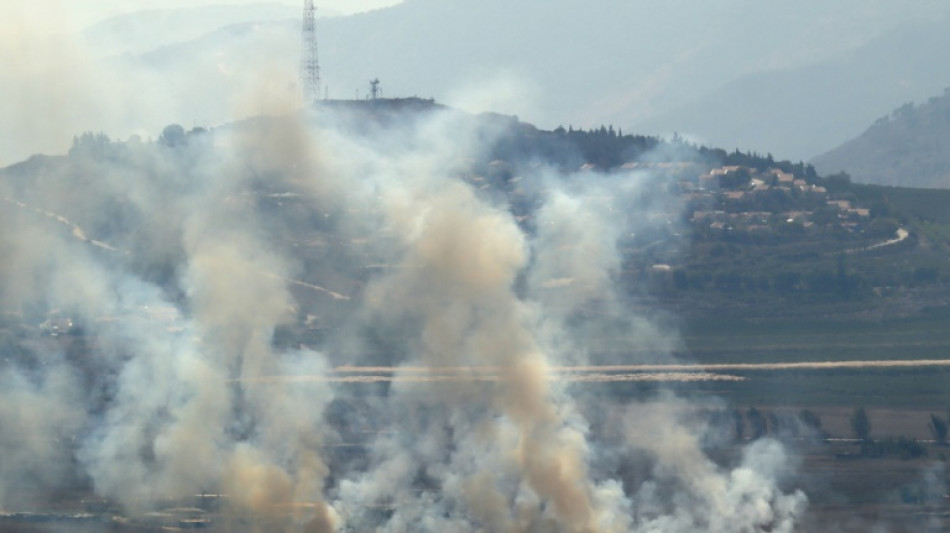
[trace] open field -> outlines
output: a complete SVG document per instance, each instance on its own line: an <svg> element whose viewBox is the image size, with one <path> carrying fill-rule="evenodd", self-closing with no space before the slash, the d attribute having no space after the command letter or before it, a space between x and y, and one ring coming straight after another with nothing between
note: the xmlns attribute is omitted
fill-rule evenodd
<svg viewBox="0 0 950 533"><path fill-rule="evenodd" d="M874 526L890 533L946 530L950 525L950 506L945 498L944 472L950 448L925 443L928 456L906 460L896 456L858 457L859 446L851 440L851 405L809 403L809 409L820 416L829 440L800 437L783 439L790 455L784 489L800 489L808 496L809 506L801 532L870 532ZM769 394L779 384L788 383L788 390L818 386L822 380L851 382L856 388L869 385L856 377L865 372L884 383L894 378L894 367L908 369L911 361L855 362L842 368L823 368L821 364L809 365L794 364L724 365L748 378L740 382L698 381L662 382L685 396L722 395L743 412L754 405L764 412L797 414L804 404L779 401L781 394ZM471 380L472 368L441 368L341 367L320 376L305 376L289 379L274 377L255 383L260 386L320 386L332 381L368 395L375 395L378 386L401 373L402 379L428 379L434 375L446 377L445 387L457 387L460 381L468 381L477 387L488 387L499 378L495 369L480 369L478 379ZM53 518L46 522L31 522L8 519L0 525L0 531L150 531L180 530L178 514L166 519L156 513L152 517L118 521L104 514L84 522L69 518ZM927 423L931 410L921 406L868 406L873 438L879 439L903 437L921 440L930 438ZM605 382L572 380L566 386L604 398L604 403L591 404L598 409L622 408L636 396L649 397L657 382ZM373 433L364 433L360 440L328 449L324 455L332 462L367 455ZM210 508L204 515L209 521L206 531L246 530L249 524ZM748 437L739 443L727 443L710 451L710 457L723 466L733 465ZM609 375L608 368L563 368L553 368L552 376ZM949 362L924 363L911 374L934 375L946 381L950 370L934 373ZM340 377L377 377L377 381L342 381ZM638 372L658 372L657 365L637 365ZM81 511L81 494L73 497L74 505L69 512ZM895 397L893 390L879 398L887 403ZM707 409L708 403L698 403L686 409ZM621 375L632 372L632 368L612 368ZM760 394L764 402L743 402ZM375 432L387 431L387 427L376 427ZM594 432L610 429L594 427ZM637 408L650 409L648 403ZM725 367L710 367L719 371Z"/></svg>
<svg viewBox="0 0 950 533"><path fill-rule="evenodd" d="M820 306L812 311L816 317L778 318L705 318L689 320L684 325L685 356L704 363L735 362L766 362L867 360L888 359L930 359L946 357L950 352L950 307L932 308L908 317L873 319L836 319L823 316L836 310L830 306Z"/></svg>
<svg viewBox="0 0 950 533"><path fill-rule="evenodd" d="M801 488L809 497L809 508L803 532L871 532L876 525L891 533L948 530L950 506L945 498L945 468L950 449L926 442L927 457L902 460L899 456L858 457L859 446L852 441L850 418L855 407L865 406L871 422L871 436L876 439L905 438L928 442L932 437L928 424L930 414L946 417L950 400L950 334L945 331L948 317L940 311L904 319L888 321L865 321L713 319L684 326L684 345L674 364L555 366L548 369L552 380L575 392L595 410L653 399L660 390L671 390L680 396L699 400L697 409L737 409L745 414L752 406L766 414L796 415L805 408L820 416L828 441L800 437L782 438L792 456L785 488ZM504 368L337 366L320 375L266 376L243 382L248 386L320 387L332 382L358 396L384 394L392 382L425 381L456 389L462 381L479 390L503 379ZM46 522L12 522L0 524L0 531L157 531L175 528L159 521L73 523L66 518ZM326 452L329 461L364 461L372 438L368 434ZM732 465L741 448L734 441L711 453L725 457L721 464ZM206 531L228 531L227 517L209 511L214 522ZM68 344L76 340L68 335L43 342ZM638 354L604 359L647 361ZM78 502L63 513L81 512Z"/></svg>

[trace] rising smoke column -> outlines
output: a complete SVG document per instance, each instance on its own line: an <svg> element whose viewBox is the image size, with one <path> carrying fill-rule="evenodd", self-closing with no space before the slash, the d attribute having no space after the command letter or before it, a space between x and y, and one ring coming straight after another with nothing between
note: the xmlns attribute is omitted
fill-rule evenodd
<svg viewBox="0 0 950 533"><path fill-rule="evenodd" d="M653 457L654 465L651 478L643 481L632 498L634 509L636 531L701 531L720 532L795 531L801 521L807 501L802 491L784 492L778 488L778 482L788 475L794 464L780 444L773 439L760 439L745 447L738 465L730 469L715 464L703 451L695 421L688 420L692 407L686 401L667 395L658 401L630 406L624 410L619 421L628 442L632 447Z"/></svg>
<svg viewBox="0 0 950 533"><path fill-rule="evenodd" d="M465 530L524 531L550 523L565 531L602 531L621 530L603 522L596 488L587 471L586 428L567 397L548 380L550 361L531 326L538 320L538 309L516 293L516 279L530 264L530 244L504 204L499 204L453 176L463 171L459 163L486 146L457 143L454 139L475 137L466 122L442 116L419 128L424 136L413 140L419 146L405 154L388 154L378 183L385 220L402 245L397 269L372 283L365 298L373 312L411 320L408 364L427 366L435 371L444 367L498 367L503 378L495 385L398 385L391 396L409 415L397 424L407 429L377 443L379 463L373 470L342 485L343 507L354 507L387 495L381 487L403 486L390 527L395 530L421 523L424 530L457 529ZM433 478L439 489L417 496L410 493L418 477ZM435 435L434 442L405 439L418 433Z"/></svg>
<svg viewBox="0 0 950 533"><path fill-rule="evenodd" d="M692 438L676 448L689 454L684 460L655 452L658 446L678 442L679 436L644 444L654 429L630 424L617 449L606 451L591 437L582 406L570 390L548 380L551 364L590 363L585 343L609 331L615 347L669 353L678 341L670 333L643 316L630 316L629 300L619 295L617 276L622 264L617 244L626 232L646 230L658 214L671 218L677 207L662 195L646 193L658 189L655 178L644 173L613 176L591 185L600 176L564 176L552 169L529 171L524 188L534 190L540 206L532 213L534 229L520 228L504 199L458 177L470 172L466 162L481 157L492 141L469 130L469 124L448 114L424 121L399 142L375 140L387 148L383 155L361 152L371 162L360 167L381 213L378 232L392 237L384 263L394 266L368 284L364 301L367 323L395 332L393 361L438 372L445 368L497 367L503 378L496 384L394 382L390 394L392 426L374 441L372 466L343 480L336 505L352 527L369 527L360 506L381 504L393 507L386 531L685 531L706 525L714 531L790 530L805 504L801 493L786 495L776 488L777 470L786 459L777 443L757 444L746 453L746 461L735 470L723 469L706 459L697 437L702 431L674 417L662 419L673 435ZM652 455L659 479L633 480L634 493L627 493L613 472L591 472L593 453L626 454L629 449ZM702 502L693 513L672 506L652 506L651 490L657 483L672 486L683 502ZM725 493L706 497L705 489L725 489ZM701 465L697 468L676 467L684 461Z"/></svg>
<svg viewBox="0 0 950 533"><path fill-rule="evenodd" d="M410 315L413 326L410 345L418 362L431 367L501 364L519 383L520 398L511 387L492 400L478 400L476 387L464 385L460 394L434 386L431 391L395 390L395 401L406 401L410 411L422 411L433 420L419 421L422 430L434 430L442 425L449 434L465 430L466 420L511 405L524 424L532 424L534 413L549 419L551 413L541 413L546 386L542 361L522 325L524 311L511 292L514 278L527 258L520 232L509 216L478 199L470 188L449 176L457 169L458 159L465 156L465 148L443 140L442 134L462 123L437 124L442 117L425 126L429 135L412 140L423 145L423 150L410 150L380 158L374 179L381 199L384 222L399 241L399 268L373 283L367 291L366 302L376 314ZM445 451L454 445L450 436L417 450L403 449L409 443L380 443L386 457L376 470L365 475L358 483L345 483L341 491L355 505L382 494L375 487L393 482L382 476L398 476L404 490L409 491L422 454L432 454L423 461L436 467L449 459ZM412 513L409 504L397 513ZM437 407L445 401L447 409Z"/></svg>
<svg viewBox="0 0 950 533"><path fill-rule="evenodd" d="M285 141L304 134L298 123L289 119L270 147L254 123L215 136L167 128L158 144L114 144L100 137L74 150L66 164L49 163L22 183L12 180L2 191L13 211L6 229L15 230L0 242L4 255L0 296L6 309L17 309L31 317L34 309L55 309L81 326L89 345L67 358L57 354L62 344L46 339L25 348L30 353L3 367L4 395L19 407L14 413L0 412L5 427L22 427L26 415L35 431L21 436L37 443L18 454L20 466L0 468L4 489L25 485L27 479L50 491L86 478L98 495L115 500L132 516L208 491L227 493L233 512L268 518L268 531L304 524L312 531L331 531L336 521L333 511L321 503L324 481L330 470L322 458L324 406L333 398L329 389L288 385L250 386L244 380L261 376L324 372L324 355L307 349L276 349L273 344L274 329L295 319L295 302L285 281L295 268L280 247L270 244L266 215L247 201L261 175L281 177L285 164L312 179L316 171L306 156L293 160ZM110 242L93 244L87 233ZM84 222L85 231L63 213Z"/></svg>
<svg viewBox="0 0 950 533"><path fill-rule="evenodd" d="M599 363L600 352L669 352L676 338L631 307L616 283L622 263L617 243L671 206L644 191L656 189L650 175L564 175L553 168L525 166L522 183L533 204L530 222L518 224L505 195L469 180L472 160L483 159L503 130L451 111L392 118L386 127L367 126L362 118L322 110L314 116L255 120L203 137L169 129L158 144L128 143L116 154L82 163L90 184L74 202L96 212L117 198L130 230L103 222L85 233L110 243L106 249L78 239L70 224L22 225L27 235L4 236L3 297L9 306L59 308L83 323L96 345L83 365L36 350L51 366L30 375L25 362L14 364L4 376L8 397L58 414L34 438L62 441L61 427L74 436L79 468L100 495L118 500L132 515L205 490L227 493L234 516L256 517L266 530L304 528L321 531L372 525L368 505L394 506L384 528L393 531L556 531L579 532L791 529L805 502L799 493L785 494L775 487L784 455L775 443L754 444L736 469L714 465L705 456L689 421L619 409L617 416L628 429L617 442L600 442L585 418L591 406L569 386L548 380L552 365ZM359 392L330 390L328 383L259 378L326 374L329 365L353 362L331 348L360 348L376 327L391 335L385 363L426 367L434 374L445 368L494 367L503 378L496 383L393 383L384 399L363 401L375 410L366 417L392 421L373 441L368 467L334 471L323 455L323 445L336 439L323 414L334 399ZM307 197L327 242L360 242L364 252L312 262L306 272L280 236L292 219L284 212L269 213L257 205L261 190ZM346 289L319 291L313 310L338 319L323 348L277 348L274 330L304 314L287 281L358 279ZM41 176L42 193L9 190L7 196L69 214L72 190L55 176ZM71 449L34 449L24 463L42 470L40 487L62 483ZM657 466L644 479L619 479L603 457L646 453ZM0 468L5 488L34 472ZM660 411L678 400L666 399L644 407ZM169 309L163 322L147 318L158 309Z"/></svg>
<svg viewBox="0 0 950 533"><path fill-rule="evenodd" d="M545 311L539 315L536 335L552 347L548 350L563 364L608 364L616 362L631 362L631 357L650 357L636 362L669 362L674 349L678 348L678 337L653 316L647 316L648 307L626 295L621 279L624 259L620 247L631 235L656 233L656 226L667 226L672 215L682 208L680 200L666 193L666 184L656 176L644 171L617 172L607 175L593 175L589 173L564 173L548 170L537 177L541 190L537 193L541 204L534 215L535 227L531 242L533 257L527 276L529 298Z"/></svg>
<svg viewBox="0 0 950 533"><path fill-rule="evenodd" d="M321 503L324 480L330 471L321 456L326 428L322 421L323 411L333 395L326 387L303 387L281 384L264 387L244 385L246 380L264 375L288 375L322 372L326 362L321 354L307 350L280 353L271 345L275 328L294 319L295 302L284 280L292 269L281 251L265 243L268 238L263 221L250 217L241 206L240 198L258 176L285 176L290 168L314 180L320 173L307 152L299 148L308 144L299 122L289 119L275 125L281 136L268 136L260 131L275 126L267 122L256 123L231 138L234 152L226 151L220 163L213 166L200 200L202 209L185 222L183 239L188 259L187 289L194 318L204 344L203 351L215 360L225 382L238 384L218 386L231 395L226 412L211 417L227 424L220 486L239 510L272 513L277 505L308 504L313 508L295 519L308 521L314 531L330 531L333 527L333 512Z"/></svg>

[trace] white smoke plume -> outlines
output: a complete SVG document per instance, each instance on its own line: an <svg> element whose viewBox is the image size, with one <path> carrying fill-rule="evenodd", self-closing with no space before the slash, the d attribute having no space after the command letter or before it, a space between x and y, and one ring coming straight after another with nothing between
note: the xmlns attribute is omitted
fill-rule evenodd
<svg viewBox="0 0 950 533"><path fill-rule="evenodd" d="M4 429L31 428L4 442L4 457L20 458L5 469L4 507L18 501L9 496L26 479L53 490L85 478L97 495L117 501L128 514L137 515L205 491L225 491L235 512L272 513L275 506L308 503L288 519L321 530L333 529L333 511L319 505L328 468L321 458L322 441L333 432L322 427L323 408L333 397L327 388L286 386L246 387L236 385L243 377L320 372L326 367L323 355L309 350L275 350L274 329L295 318L295 303L285 280L293 270L286 254L265 242L264 225L247 206L247 186L260 173L275 172L267 143L253 136L255 162L241 157L247 139L221 132L218 149L196 132L190 146L178 145L184 134L173 128L166 130L162 145L112 145L106 140L89 141L96 147L74 148L69 165L50 164L23 182L6 181L3 193L11 207L5 217L3 300L10 311L34 321L38 309L58 309L57 320L75 321L84 332L72 346L41 337L39 344L8 343L24 355L7 357L4 394L16 408L3 416ZM89 233L111 243L90 247ZM69 357L56 357L56 350L73 349Z"/></svg>
<svg viewBox="0 0 950 533"><path fill-rule="evenodd" d="M486 145L469 141L479 136L465 117L448 114L436 117L381 154L372 154L356 193L369 190L388 243L386 263L393 266L370 281L365 294L365 320L387 331L398 331L390 364L433 369L491 369L501 375L496 383L397 380L389 391L393 423L372 445L369 467L342 480L335 506L354 528L369 527L368 509L386 508L391 514L383 525L389 531L649 531L662 521L638 519L638 494L627 494L618 478L591 470L593 436L570 390L547 379L552 365L588 363L584 339L594 339L606 329L629 335L617 343L624 347L637 345L668 354L676 342L662 327L643 317L628 318L617 287L621 258L617 248L622 232L640 229L651 214L668 212L669 205L648 195L653 186L647 174L617 176L598 185L584 185L580 176L563 177L545 168L528 177L544 205L534 214L535 231L520 228L504 200L457 178ZM742 509L747 531L793 527L805 504L801 493L786 495L776 488L774 472L755 473L755 467L786 460L777 444L750 451L748 461L734 472L722 471L703 456L696 436L692 453L706 462L706 482L730 487L736 502L755 497L755 513ZM717 501L705 511L721 514L709 520L722 530L735 518L726 501ZM632 435L624 445L644 447ZM683 522L681 530L689 530L700 522ZM675 430L689 436L687 426L676 424Z"/></svg>
<svg viewBox="0 0 950 533"><path fill-rule="evenodd" d="M528 161L514 161L528 215L514 215L513 194L475 171L513 122L434 108L423 111L380 110L367 103L352 110L324 106L308 112L246 120L207 132L169 126L155 142L114 143L95 135L79 138L68 158L38 158L6 171L0 189L4 203L0 294L7 325L73 320L82 333L6 335L1 427L28 427L30 431L0 437L0 507L23 505L15 494L26 479L39 500L76 487L115 502L133 518L205 492L223 495L220 513L240 529L300 531L562 532L691 531L793 531L806 505L803 494L779 488L787 457L775 441L752 444L732 469L706 458L696 425L671 414L684 402L671 398L625 407L610 406L624 431L604 440L580 384L549 379L562 366L667 361L678 341L665 322L629 297L621 282L626 241L668 221L677 207L651 173L576 174ZM396 380L376 388L292 378L327 374L335 366L364 363L473 376L472 380ZM654 466L644 478L628 479L602 466L630 454L648 457ZM337 459L332 451L350 444L366 450L362 458ZM265 89L264 101L287 104ZM473 379L491 368L492 380Z"/></svg>
<svg viewBox="0 0 950 533"><path fill-rule="evenodd" d="M654 476L641 484L634 496L635 531L693 531L698 530L716 532L795 531L803 515L807 500L801 491L783 493L777 483L791 473L793 463L777 441L765 439L755 441L744 450L740 463L731 470L722 468L705 456L698 433L693 429L696 421L685 420L690 407L676 398L666 398L661 401L630 407L623 417L624 431L628 443L636 449L645 451L656 458ZM673 502L663 500L661 486L667 482L677 485Z"/></svg>

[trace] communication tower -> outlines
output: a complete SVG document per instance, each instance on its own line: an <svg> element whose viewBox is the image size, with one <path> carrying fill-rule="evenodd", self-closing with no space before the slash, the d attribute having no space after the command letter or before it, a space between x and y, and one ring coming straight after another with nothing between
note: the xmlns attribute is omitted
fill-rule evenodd
<svg viewBox="0 0 950 533"><path fill-rule="evenodd" d="M300 79L303 97L305 104L310 105L319 98L321 81L317 52L317 43L315 23L315 8L313 0L305 0L303 14L302 39L302 47L300 65Z"/></svg>

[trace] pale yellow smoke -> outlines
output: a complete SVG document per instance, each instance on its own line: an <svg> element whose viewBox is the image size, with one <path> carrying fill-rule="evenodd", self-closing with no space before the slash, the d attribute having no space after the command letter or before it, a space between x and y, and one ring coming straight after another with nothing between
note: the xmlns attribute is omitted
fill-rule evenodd
<svg viewBox="0 0 950 533"><path fill-rule="evenodd" d="M680 421L693 409L684 402L669 398L664 401L630 405L625 420L627 441L636 448L648 451L656 455L659 463L666 467L675 469L678 477L691 485L693 490L714 498L723 493L723 479L716 475L716 466L703 454L697 433L687 427Z"/></svg>
<svg viewBox="0 0 950 533"><path fill-rule="evenodd" d="M226 465L221 484L224 492L229 495L233 504L243 509L261 513L272 510L279 504L285 504L292 501L293 490L292 481L284 470L271 462L264 452L248 446L239 446L235 451Z"/></svg>
<svg viewBox="0 0 950 533"><path fill-rule="evenodd" d="M285 371L289 355L276 352L272 344L274 328L294 319L295 302L288 288L290 266L282 259L280 252L268 246L252 218L248 218L241 205L228 202L224 199L241 195L259 175L287 176L286 184L314 182L319 174L303 125L291 117L253 121L237 135L225 137L224 147L233 154L210 183L206 184L202 208L186 222L184 243L188 256L188 286L194 318L202 336L206 354L218 367L232 376L231 384ZM323 443L319 421L322 409L332 395L322 389L300 390L287 383L267 390L246 387L232 402L255 421L254 439L237 445L225 463L221 483L236 512L275 513L275 506L304 502L306 506L296 507L290 523L273 523L272 530L306 525L307 531L333 531L335 527L334 511L322 501L323 484L330 470L320 455ZM200 435L209 426L229 420L233 404L206 411L203 421L196 416L192 429ZM319 363L319 354L310 354L312 361Z"/></svg>
<svg viewBox="0 0 950 533"><path fill-rule="evenodd" d="M527 262L525 239L509 215L486 204L469 187L452 179L421 188L395 191L387 206L390 219L409 246L404 268L372 289L370 301L377 305L410 310L422 316L421 363L434 368L465 365L487 365L498 369L500 391L491 401L518 428L518 447L514 451L515 465L524 481L539 498L552 506L555 518L570 532L592 532L593 518L583 436L564 428L565 421L550 388L548 363L531 335L529 309L514 292L514 279ZM464 491L473 510L497 531L519 531L518 521L501 509L503 496L492 493L493 483L488 479L473 479ZM441 391L440 401L456 402L458 390Z"/></svg>
<svg viewBox="0 0 950 533"><path fill-rule="evenodd" d="M487 472L480 472L466 480L463 491L463 495L467 501L471 514L480 522L486 525L489 530L501 533L507 533L516 531L509 522L509 504L503 496L498 493L493 477Z"/></svg>
<svg viewBox="0 0 950 533"><path fill-rule="evenodd" d="M678 505L668 515L660 516L650 513L640 517L642 530L694 531L699 523L706 531L717 532L748 531L780 531L789 533L798 529L798 522L808 501L801 491L781 492L776 480L780 470L786 467L789 461L778 442L770 439L760 439L743 449L742 462L737 466L725 469L706 457L698 434L689 418L696 408L681 400L668 396L659 401L628 406L621 422L629 445L655 455L658 476L676 479L682 486L680 497L692 505Z"/></svg>

